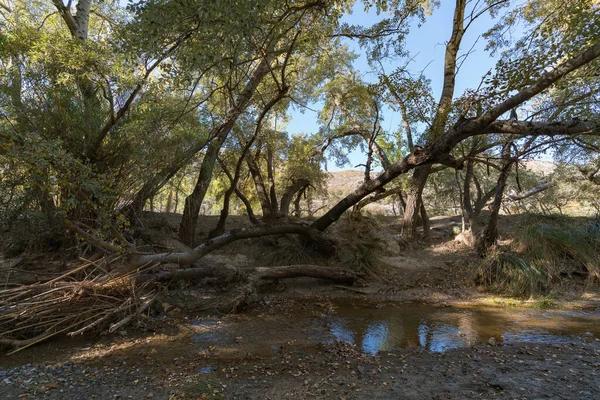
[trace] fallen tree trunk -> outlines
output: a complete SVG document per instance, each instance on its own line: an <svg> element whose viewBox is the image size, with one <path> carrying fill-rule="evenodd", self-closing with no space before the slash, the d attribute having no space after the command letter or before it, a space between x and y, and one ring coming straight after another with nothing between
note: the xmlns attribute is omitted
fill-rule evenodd
<svg viewBox="0 0 600 400"><path fill-rule="evenodd" d="M252 281L263 280L273 280L303 277L309 277L327 280L338 283L353 284L358 277L342 268L313 265L299 265L268 267L244 268L238 268L231 266L221 266L216 267L210 266L205 266L180 270L165 271L155 274L146 273L136 275L135 280L137 284L144 283L150 281L166 283L167 282L185 281L188 282L199 281L206 278L219 278L226 282L239 281L245 279Z"/></svg>
<svg viewBox="0 0 600 400"><path fill-rule="evenodd" d="M119 273L132 271L143 266L155 264L176 263L182 265L190 265L206 255L226 245L238 240L272 235L293 234L298 234L306 236L317 246L329 251L333 250L333 242L321 232L314 229L309 226L298 224L284 224L280 225L267 225L248 228L234 229L214 238L208 240L189 251L152 254L131 254L128 265Z"/></svg>

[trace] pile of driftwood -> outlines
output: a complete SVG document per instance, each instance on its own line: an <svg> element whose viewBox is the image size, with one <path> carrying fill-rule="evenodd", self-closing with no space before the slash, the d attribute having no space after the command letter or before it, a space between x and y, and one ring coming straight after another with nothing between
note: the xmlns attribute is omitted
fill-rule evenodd
<svg viewBox="0 0 600 400"><path fill-rule="evenodd" d="M0 290L0 347L14 348L13 353L60 334L77 335L96 329L106 329L110 332L116 331L149 309L156 297L157 289L150 287L149 282L142 284L135 282L134 273L110 278L107 274L94 274L92 270L97 270L100 264L87 262L61 276L46 282L18 286ZM89 270L83 280L74 280L73 276Z"/></svg>

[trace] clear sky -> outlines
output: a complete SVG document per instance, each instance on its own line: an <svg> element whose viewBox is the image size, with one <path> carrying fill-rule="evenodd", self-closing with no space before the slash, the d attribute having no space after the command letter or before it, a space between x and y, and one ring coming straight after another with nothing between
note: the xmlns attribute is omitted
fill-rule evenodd
<svg viewBox="0 0 600 400"><path fill-rule="evenodd" d="M412 73L419 74L422 70L431 81L434 98L438 99L443 81L443 62L446 42L451 35L453 15L455 2L450 0L443 0L438 8L434 9L432 15L427 18L425 23L420 27L415 23L407 39L406 48L411 54L412 62L408 65ZM492 26L493 22L490 16L486 14L477 19L468 29L463 39L461 54L471 49L471 53L466 61L462 66L457 77L455 96L461 95L466 88L476 88L484 74L495 65L496 60L485 50L486 40L477 37ZM316 113L306 110L302 113L296 109L292 114L292 118L287 128L290 134L302 132L316 132L318 128L316 117ZM359 0L354 7L352 14L344 17L344 22L366 26L374 24L381 19L372 9L369 13L364 13L364 6ZM347 40L349 47L360 56L355 62L354 66L362 75L366 81L377 81L377 76L373 74L366 61L363 50L353 41ZM388 109L383 112L384 121L381 126L388 131L395 131L401 122L400 116ZM350 169L357 165L365 162L366 156L358 150L350 154L350 163L341 169ZM392 72L398 65L391 61L384 65L386 72ZM332 162L327 166L330 171L340 170Z"/></svg>

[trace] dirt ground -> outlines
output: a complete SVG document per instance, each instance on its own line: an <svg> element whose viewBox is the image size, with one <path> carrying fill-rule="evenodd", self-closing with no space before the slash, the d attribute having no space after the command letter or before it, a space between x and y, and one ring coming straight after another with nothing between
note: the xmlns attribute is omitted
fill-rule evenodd
<svg viewBox="0 0 600 400"><path fill-rule="evenodd" d="M439 307L490 306L538 306L536 300L520 300L491 296L473 283L474 260L472 252L451 240L460 221L455 217L440 217L433 220L432 238L427 242L406 247L396 239L398 227L393 219L372 219L369 224L381 237L381 259L383 263L381 278L349 288L306 279L281 282L265 287L263 300L248 312L234 315L209 314L198 310L218 298L227 288L176 288L164 302L162 311L152 321L114 335L56 339L9 356L0 355L0 397L8 399L123 399L127 398L186 399L218 398L233 399L454 399L474 398L523 399L600 399L600 342L596 336L580 341L554 343L502 343L493 337L481 337L470 345L438 352L417 345L371 353L356 345L335 337L311 318L299 318L299 311L308 300L304 315L326 318L332 311L331 301L341 298L356 303L403 305L418 301ZM273 242L244 240L233 244L211 256L213 261L242 266L253 265L270 251ZM579 284L563 288L553 301L554 306L599 312L599 289ZM177 215L163 215L150 222L167 233L176 231ZM233 217L229 228L246 225L245 219ZM335 233L340 235L355 228L340 223ZM216 217L204 217L201 226L213 226ZM269 320L278 320L277 332L270 332ZM28 270L26 262L18 267Z"/></svg>

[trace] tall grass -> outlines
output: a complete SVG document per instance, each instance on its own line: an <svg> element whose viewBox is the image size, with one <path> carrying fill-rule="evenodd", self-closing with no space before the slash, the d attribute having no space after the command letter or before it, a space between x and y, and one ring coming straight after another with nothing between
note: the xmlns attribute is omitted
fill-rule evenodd
<svg viewBox="0 0 600 400"><path fill-rule="evenodd" d="M589 282L600 281L600 230L595 223L582 223L572 218L552 218L528 217L516 231L511 245L488 256L487 260L481 265L478 276L478 280L492 290L517 295L545 294L555 285L559 284L565 280L584 276Z"/></svg>

